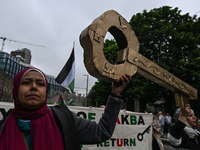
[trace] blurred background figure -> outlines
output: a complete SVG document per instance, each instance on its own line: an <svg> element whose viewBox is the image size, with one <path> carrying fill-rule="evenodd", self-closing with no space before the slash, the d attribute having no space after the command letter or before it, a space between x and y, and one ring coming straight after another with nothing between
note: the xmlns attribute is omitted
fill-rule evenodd
<svg viewBox="0 0 200 150"><path fill-rule="evenodd" d="M169 130L171 125L171 117L168 112L165 118L165 124L166 128L165 126L166 130L166 132L167 134Z"/></svg>
<svg viewBox="0 0 200 150"><path fill-rule="evenodd" d="M165 120L163 115L161 111L159 111L158 115L159 113L159 122L161 126L161 129L160 134L162 138L164 136L164 132Z"/></svg>
<svg viewBox="0 0 200 150"><path fill-rule="evenodd" d="M153 128L152 133L153 134L152 141L152 150L164 150L164 147L160 136L161 126L158 119L157 120L156 113L154 113L153 115L152 130Z"/></svg>
<svg viewBox="0 0 200 150"><path fill-rule="evenodd" d="M106 106L105 105L101 105L100 108L105 108Z"/></svg>

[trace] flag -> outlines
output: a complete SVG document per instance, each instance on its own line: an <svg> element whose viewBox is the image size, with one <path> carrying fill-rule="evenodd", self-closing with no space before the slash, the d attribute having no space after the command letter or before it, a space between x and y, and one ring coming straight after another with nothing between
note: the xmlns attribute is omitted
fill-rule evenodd
<svg viewBox="0 0 200 150"><path fill-rule="evenodd" d="M74 101L72 100L74 99L69 99L68 101L68 105L72 105Z"/></svg>
<svg viewBox="0 0 200 150"><path fill-rule="evenodd" d="M61 95L59 95L59 100L58 101L59 103L63 103L63 97L62 99Z"/></svg>
<svg viewBox="0 0 200 150"><path fill-rule="evenodd" d="M58 104L61 105L59 104L63 104L67 105L65 101L61 96L62 95L59 95Z"/></svg>
<svg viewBox="0 0 200 150"><path fill-rule="evenodd" d="M58 76L56 77L55 81L60 84L69 88L72 93L74 92L74 88L75 76L75 63L74 50L74 46L71 53L71 54L68 60L65 65L62 69Z"/></svg>

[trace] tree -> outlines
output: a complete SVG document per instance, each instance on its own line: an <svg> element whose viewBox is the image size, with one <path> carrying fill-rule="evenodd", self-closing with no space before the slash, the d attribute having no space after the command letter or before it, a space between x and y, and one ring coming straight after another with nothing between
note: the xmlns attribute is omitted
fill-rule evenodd
<svg viewBox="0 0 200 150"><path fill-rule="evenodd" d="M129 22L135 32L140 44L140 48L139 52L146 57L163 68L176 76L182 80L196 88L199 88L197 83L200 83L200 27L200 19L195 16L191 17L188 13L181 16L181 11L176 8L172 9L171 7L167 6L162 6L164 7L154 9L148 12L144 9L143 13L139 13L133 16ZM174 104L174 94L170 91L162 88L158 85L151 83L147 88L150 93L151 89L155 89L154 90L155 97L159 98L164 97L168 109L172 108L172 104ZM149 95L151 97L148 92L145 97Z"/></svg>
<svg viewBox="0 0 200 150"><path fill-rule="evenodd" d="M188 13L181 16L181 11L176 8L172 9L171 7L167 6L162 7L153 9L148 12L144 9L143 13L139 13L133 16L129 22L135 32L140 44L139 54L141 54L158 65L176 76L187 83L198 89L200 88L200 19L195 16L191 17ZM172 105L175 106L174 93L148 80L143 77L138 75L134 75L132 82L128 86L122 93L123 97L127 102L132 100L134 98L140 98L144 99L148 102L154 102L164 97L166 102L166 106L170 112L174 111ZM104 52L106 57L109 62L114 62L117 55L117 48L116 43L113 39L112 41L105 41L105 50ZM106 91L101 91L101 86L106 86L103 81L99 81L100 83L97 82L93 88L100 88L96 92L99 102L102 99L101 94L105 92L107 97L110 91L108 91L108 86ZM200 104L196 105L199 106Z"/></svg>

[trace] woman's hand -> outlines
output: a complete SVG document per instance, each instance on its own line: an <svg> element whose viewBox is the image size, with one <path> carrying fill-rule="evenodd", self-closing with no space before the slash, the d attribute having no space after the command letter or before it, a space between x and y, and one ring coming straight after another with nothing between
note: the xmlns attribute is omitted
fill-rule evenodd
<svg viewBox="0 0 200 150"><path fill-rule="evenodd" d="M178 120L184 123L187 118L191 112L190 104L185 104L185 108L181 113Z"/></svg>
<svg viewBox="0 0 200 150"><path fill-rule="evenodd" d="M124 75L123 74L121 78L120 76L120 81L118 82L113 82L112 85L112 93L117 94L115 95L120 95L120 94L131 80L132 80L131 76L127 74Z"/></svg>
<svg viewBox="0 0 200 150"><path fill-rule="evenodd" d="M151 123L153 130L154 128L154 132L159 133L160 133L160 130L155 127L153 122L152 125Z"/></svg>

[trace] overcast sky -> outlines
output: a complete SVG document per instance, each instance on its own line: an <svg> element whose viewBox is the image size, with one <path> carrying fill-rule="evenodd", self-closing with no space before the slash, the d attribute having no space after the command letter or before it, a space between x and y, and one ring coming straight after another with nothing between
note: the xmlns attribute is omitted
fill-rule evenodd
<svg viewBox="0 0 200 150"><path fill-rule="evenodd" d="M73 43L75 40L75 59L76 63L75 82L75 92L86 94L86 77L82 74L88 74L83 62L83 49L80 44L79 40L79 36L83 30L91 24L93 20L103 14L104 12L112 9L116 11L121 15L129 22L132 16L138 13L142 13L145 8L148 12L152 9L164 6L170 6L173 8L177 7L182 10L182 14L188 13L192 16L197 13L198 18L200 15L200 0L135 0L69 0L1 0L0 7L0 37L5 37L9 39L45 46L45 48L23 44L16 42L5 41L4 51L8 53L18 49L27 48L31 50L32 58L31 64L40 69L47 74L56 77L61 70L68 59L73 47ZM96 78L89 76L89 82L88 89L90 90L96 81ZM0 40L0 44L2 44L2 40Z"/></svg>

